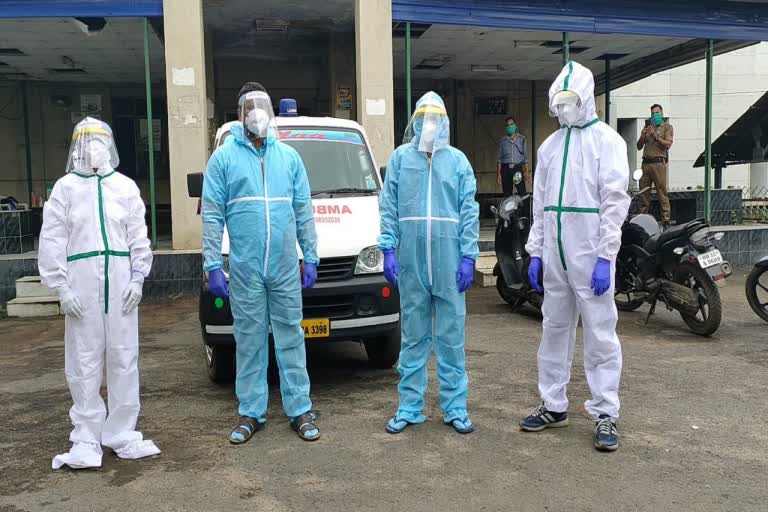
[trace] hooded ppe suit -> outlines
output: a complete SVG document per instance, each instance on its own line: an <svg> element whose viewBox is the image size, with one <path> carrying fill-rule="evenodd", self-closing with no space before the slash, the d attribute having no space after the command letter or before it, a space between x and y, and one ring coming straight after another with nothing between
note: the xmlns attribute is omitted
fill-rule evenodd
<svg viewBox="0 0 768 512"><path fill-rule="evenodd" d="M306 263L318 263L316 234L308 178L303 162L294 149L276 139L273 117L268 123L263 154L249 141L241 124L232 127L233 140L219 147L210 158L205 174L202 204L204 269L209 272L222 267L221 241L225 224L230 238L230 291L236 343L236 392L240 403L239 414L264 422L268 399L267 369L268 365L268 337L271 324L280 376L280 385L285 412L291 419L311 410L309 377L307 373L304 334L300 325L302 318L301 274L296 246L297 238ZM263 130L263 120L259 118L251 123L254 130ZM262 111L272 115L271 107Z"/></svg>
<svg viewBox="0 0 768 512"><path fill-rule="evenodd" d="M417 103L415 113L406 132L405 143L396 149L389 161L380 203L381 217L381 233L379 245L382 250L396 249L399 262L399 284L402 316L402 343L398 369L400 376L398 418L411 423L423 422L424 395L427 387L427 363L432 345L436 353L441 405L446 423L466 418L468 378L465 369L464 335L465 325L465 296L457 290L457 273L463 256L474 260L478 258L479 208L475 200L476 182L470 163L462 152L449 145L449 122L442 99L433 92L428 92Z"/></svg>
<svg viewBox="0 0 768 512"><path fill-rule="evenodd" d="M627 194L629 175L626 144L614 130L598 120L595 109L593 76L589 69L570 61L550 87L550 115L573 120L548 138L539 149L534 190L534 221L526 248L530 256L542 258L544 273L543 333L538 355L539 391L547 410L564 413L568 407L566 388L569 381L579 314L583 325L585 370L592 397L584 406L595 419L603 414L616 419L619 414L618 392L622 362L620 343L616 333L617 311L614 302L613 282L603 295L597 297L591 288L592 274L599 257L610 262L612 277L615 273L615 258L620 246L622 224L626 216L630 200ZM554 106L556 96L563 90L577 93L579 101L579 116L574 116Z"/></svg>
<svg viewBox="0 0 768 512"><path fill-rule="evenodd" d="M69 413L74 427L69 439L75 444L71 452L56 457L53 462L54 470L65 464L75 467L101 466L101 444L111 448L122 458L137 458L160 453L151 441L144 441L135 428L139 411L138 332L138 309L124 312L123 295L128 288L142 282L149 273L153 259L145 221L145 208L138 188L132 180L113 170L119 162L109 126L99 120L87 118L75 127L66 176L57 181L45 206L40 240L38 265L43 284L61 295L63 290L69 289L81 305L82 315L68 315L65 320L65 373L74 403ZM108 414L100 394L105 362L108 388Z"/></svg>

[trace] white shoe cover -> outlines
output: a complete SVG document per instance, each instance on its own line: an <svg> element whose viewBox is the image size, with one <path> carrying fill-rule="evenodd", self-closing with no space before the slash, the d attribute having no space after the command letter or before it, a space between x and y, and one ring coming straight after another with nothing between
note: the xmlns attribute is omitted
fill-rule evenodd
<svg viewBox="0 0 768 512"><path fill-rule="evenodd" d="M66 465L74 469L94 468L101 467L102 463L102 450L100 445L95 443L75 442L69 452L57 455L53 458L52 465L52 469L56 470Z"/></svg>
<svg viewBox="0 0 768 512"><path fill-rule="evenodd" d="M116 452L117 456L123 459L139 459L155 455L162 453L152 440L138 440L130 443L128 445Z"/></svg>

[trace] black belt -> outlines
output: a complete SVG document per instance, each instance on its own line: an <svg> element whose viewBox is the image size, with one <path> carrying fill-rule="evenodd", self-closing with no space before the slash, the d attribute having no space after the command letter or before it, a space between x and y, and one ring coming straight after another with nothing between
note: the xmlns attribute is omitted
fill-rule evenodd
<svg viewBox="0 0 768 512"><path fill-rule="evenodd" d="M642 163L645 164L663 163L667 163L667 158L663 157L645 158L644 156L642 159Z"/></svg>

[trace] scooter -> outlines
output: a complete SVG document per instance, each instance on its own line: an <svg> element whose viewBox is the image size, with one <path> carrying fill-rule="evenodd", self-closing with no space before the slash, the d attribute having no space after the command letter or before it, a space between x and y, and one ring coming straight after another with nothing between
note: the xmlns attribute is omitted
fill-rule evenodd
<svg viewBox="0 0 768 512"><path fill-rule="evenodd" d="M497 277L496 284L497 290L502 299L511 305L513 311L528 303L540 311L543 303L543 296L535 291L530 285L528 278L528 271L530 264L530 257L525 249L531 226L530 220L521 209L530 198L530 194L522 196L515 194L502 200L498 207L491 205L491 211L496 218L495 247L497 262L493 270L493 275ZM513 178L515 185L522 180L522 174L518 171ZM541 284L541 275L538 280Z"/></svg>
<svg viewBox="0 0 768 512"><path fill-rule="evenodd" d="M746 280L745 287L746 294L749 305L758 316L768 323L768 255L758 261L748 275ZM760 281L765 275L766 278Z"/></svg>
<svg viewBox="0 0 768 512"><path fill-rule="evenodd" d="M662 232L655 218L647 213L627 217L622 227L621 247L616 261L615 302L618 309L624 311L634 311L644 303L652 304L645 323L654 312L659 301L671 311L676 310L692 332L704 336L710 336L719 328L722 314L721 298L718 288L725 286L726 280L732 273L730 264L725 260L713 243L722 239L723 233L710 233L708 224L701 218ZM633 176L637 181L642 175L642 171L637 170Z"/></svg>

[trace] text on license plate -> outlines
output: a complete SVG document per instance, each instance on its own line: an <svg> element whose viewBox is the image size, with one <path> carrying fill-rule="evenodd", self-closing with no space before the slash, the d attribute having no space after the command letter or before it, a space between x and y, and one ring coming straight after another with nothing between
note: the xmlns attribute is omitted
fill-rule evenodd
<svg viewBox="0 0 768 512"><path fill-rule="evenodd" d="M697 256L699 263L702 268L707 268L712 266L723 262L723 258L719 250L715 249L708 252L701 254Z"/></svg>
<svg viewBox="0 0 768 512"><path fill-rule="evenodd" d="M305 338L321 338L330 336L330 323L329 319L313 319L309 320L305 320L301 322L302 329L303 329Z"/></svg>

